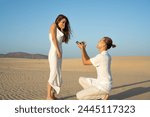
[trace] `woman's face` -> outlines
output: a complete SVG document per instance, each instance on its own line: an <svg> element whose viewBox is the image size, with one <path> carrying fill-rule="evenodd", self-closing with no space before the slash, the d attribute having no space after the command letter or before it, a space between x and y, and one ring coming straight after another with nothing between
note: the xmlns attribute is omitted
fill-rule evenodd
<svg viewBox="0 0 150 117"><path fill-rule="evenodd" d="M58 24L59 28L62 30L65 28L66 20L64 17Z"/></svg>
<svg viewBox="0 0 150 117"><path fill-rule="evenodd" d="M102 39L98 42L97 47L98 49L102 49L102 48L106 47L106 43L105 43L104 39Z"/></svg>

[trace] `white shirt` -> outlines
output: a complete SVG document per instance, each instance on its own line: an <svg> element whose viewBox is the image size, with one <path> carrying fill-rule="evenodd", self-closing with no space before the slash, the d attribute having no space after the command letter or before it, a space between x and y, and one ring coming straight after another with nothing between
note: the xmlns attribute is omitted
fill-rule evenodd
<svg viewBox="0 0 150 117"><path fill-rule="evenodd" d="M111 73L111 67L110 69L111 65L111 57L107 51L104 51L102 52L96 56L90 59L91 63L96 67L97 73L97 78L95 81L94 79L92 84L94 85L101 90L104 90L108 92L110 91L111 87L112 78Z"/></svg>

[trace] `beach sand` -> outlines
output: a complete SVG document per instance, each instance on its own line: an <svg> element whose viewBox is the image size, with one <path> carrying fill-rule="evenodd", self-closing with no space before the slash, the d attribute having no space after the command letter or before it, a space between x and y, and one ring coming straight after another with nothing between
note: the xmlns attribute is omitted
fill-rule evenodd
<svg viewBox="0 0 150 117"><path fill-rule="evenodd" d="M4 58L0 58L0 99L3 100L45 100L47 93L47 83L49 76L49 65L47 59L34 59ZM110 95L109 100L150 100L150 57L125 57L112 57L112 64L111 69L112 67L113 86ZM63 82L60 94L58 96L59 99L64 100L76 100L75 94L82 89L78 82L80 76L96 78L96 69L92 66L83 66L81 59L64 59L62 66L62 74Z"/></svg>

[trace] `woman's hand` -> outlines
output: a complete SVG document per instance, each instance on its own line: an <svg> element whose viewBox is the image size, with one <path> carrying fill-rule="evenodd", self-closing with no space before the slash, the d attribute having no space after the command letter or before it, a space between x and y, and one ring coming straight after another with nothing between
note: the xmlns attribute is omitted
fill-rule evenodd
<svg viewBox="0 0 150 117"><path fill-rule="evenodd" d="M59 51L57 51L57 56L59 59L62 58L62 53Z"/></svg>

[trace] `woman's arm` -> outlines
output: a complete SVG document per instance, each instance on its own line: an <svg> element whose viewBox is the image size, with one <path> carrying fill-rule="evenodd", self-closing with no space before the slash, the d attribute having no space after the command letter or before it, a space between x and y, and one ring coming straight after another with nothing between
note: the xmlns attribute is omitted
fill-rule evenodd
<svg viewBox="0 0 150 117"><path fill-rule="evenodd" d="M57 38L56 39L57 35L56 29L56 25L57 24L53 23L50 28L50 32L52 36L52 40L56 49L58 58L61 58L62 56L62 54L59 48Z"/></svg>
<svg viewBox="0 0 150 117"><path fill-rule="evenodd" d="M92 65L92 64L88 55L85 48L86 48L86 45L82 44L78 44L78 46L81 50L82 54L82 61L84 65Z"/></svg>

